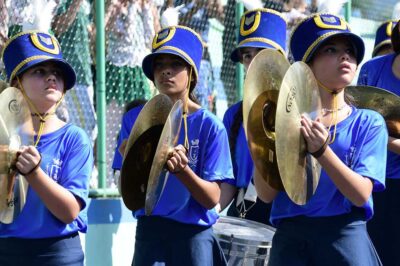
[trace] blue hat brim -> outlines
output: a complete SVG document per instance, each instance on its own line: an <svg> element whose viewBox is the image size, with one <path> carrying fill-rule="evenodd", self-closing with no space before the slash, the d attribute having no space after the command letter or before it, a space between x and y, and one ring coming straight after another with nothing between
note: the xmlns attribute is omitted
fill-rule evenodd
<svg viewBox="0 0 400 266"><path fill-rule="evenodd" d="M52 58L47 59L39 58L41 59L33 60L27 63L17 71L16 76L20 75L21 74L27 70L37 65L47 62L52 62L56 63L58 67L62 70L64 76L62 77L64 78L65 90L68 90L74 87L76 82L76 74L72 66L66 61L62 59ZM15 77L11 77L12 80Z"/></svg>
<svg viewBox="0 0 400 266"><path fill-rule="evenodd" d="M375 46L372 53L372 57L375 57L382 48L386 46L390 46L392 45L391 40L392 39L387 39L389 40L385 40L381 42Z"/></svg>
<svg viewBox="0 0 400 266"><path fill-rule="evenodd" d="M252 47L253 48L264 48L262 49L269 48L278 50L280 50L275 47L269 44L262 42L246 42L241 45L237 46L232 52L230 57L232 61L236 63L241 61L239 56L240 50L242 48Z"/></svg>
<svg viewBox="0 0 400 266"><path fill-rule="evenodd" d="M145 75L152 81L154 81L154 75L153 62L156 56L163 54L170 54L175 55L181 58L191 66L193 67L195 74L195 83L197 83L198 77L196 66L195 66L184 56L178 52L173 50L167 49L163 50L158 50L144 57L144 58L142 62L142 69Z"/></svg>
<svg viewBox="0 0 400 266"><path fill-rule="evenodd" d="M320 46L326 43L326 42L334 37L343 36L349 37L351 42L354 44L357 50L357 59L356 57L357 64L360 64L364 57L365 50L365 46L363 41L362 38L355 34L350 32L337 32L337 33L329 35L329 36L323 39L317 44L315 46L311 51L305 59L304 57L302 61L303 61L307 63L311 60L314 55L314 53L318 50Z"/></svg>

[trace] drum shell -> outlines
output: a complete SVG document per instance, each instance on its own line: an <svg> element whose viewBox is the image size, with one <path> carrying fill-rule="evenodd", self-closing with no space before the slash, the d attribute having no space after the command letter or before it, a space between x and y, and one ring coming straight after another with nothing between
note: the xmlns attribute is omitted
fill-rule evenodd
<svg viewBox="0 0 400 266"><path fill-rule="evenodd" d="M238 266L242 265L251 266L267 265L272 245L272 239L275 232L274 228L257 222L233 217L226 217L224 216L219 219L217 223L213 226L214 232L224 253L229 265L233 265Z"/></svg>

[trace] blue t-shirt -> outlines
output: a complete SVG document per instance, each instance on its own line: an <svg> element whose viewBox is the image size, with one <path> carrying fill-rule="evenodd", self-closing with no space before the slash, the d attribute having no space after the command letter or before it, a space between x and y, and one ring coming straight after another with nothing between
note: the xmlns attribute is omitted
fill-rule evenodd
<svg viewBox="0 0 400 266"><path fill-rule="evenodd" d="M117 143L117 147L114 154L114 160L113 158L112 168L115 170L121 170L123 161L123 157L119 151L118 150L123 141L128 139L132 128L140 112L144 106L145 105L142 105L135 108L132 108L130 111L123 115L122 120L122 122L120 132L118 136Z"/></svg>
<svg viewBox="0 0 400 266"><path fill-rule="evenodd" d="M373 191L382 191L385 187L385 173L388 135L385 122L382 116L375 111L363 109L357 109L353 107L351 115L349 117L337 124L335 141L329 146L344 163L355 172L365 177L369 178L374 181ZM276 226L281 218L291 217L301 215L312 217L331 216L338 215L350 212L353 205L338 189L324 170L322 169L319 183L315 193L306 205L297 205L290 200L286 192L279 192L273 202L271 214L271 222ZM366 219L369 220L373 215L372 195L363 207L365 211ZM330 133L333 134L333 127Z"/></svg>
<svg viewBox="0 0 400 266"><path fill-rule="evenodd" d="M382 88L400 96L400 80L393 74L392 67L393 62L397 54L390 54L383 56L374 58L365 63L362 67L360 71L358 82L359 85L366 85L378 87ZM386 178L391 178L400 179L400 155L395 153L388 150L387 165L386 174Z"/></svg>
<svg viewBox="0 0 400 266"><path fill-rule="evenodd" d="M233 178L232 166L230 156L229 145L226 131L222 123L211 113L204 109L200 109L189 115L187 119L188 125L188 131L189 149L188 156L190 168L199 176L205 180L210 181L219 181L224 182ZM214 209L208 210L197 202L191 195L189 191L179 180L176 176L170 174L160 199L153 211L153 215L169 218L182 223L209 226L215 223L219 216ZM135 121L142 107L138 107L131 110L124 115L119 140L127 139ZM114 163L115 169L121 169L123 162L119 159L120 155L114 156ZM183 144L185 131L182 124L178 144ZM144 215L144 209L133 212L136 218ZM119 155L118 146L115 153Z"/></svg>
<svg viewBox="0 0 400 266"><path fill-rule="evenodd" d="M235 178L235 183L228 182L239 188L246 188L250 182L254 171L254 166L248 146L242 122L240 125L239 131L236 140L234 159L232 163L233 167L233 171ZM232 127L236 114L242 106L242 102L238 102L230 107L224 114L223 122L228 133L228 136L230 136Z"/></svg>
<svg viewBox="0 0 400 266"><path fill-rule="evenodd" d="M93 150L89 139L85 132L80 128L71 124L67 124L54 132L42 135L37 148L43 158L40 166L47 175L60 185L72 193L75 197L79 199L82 205L82 209L77 218L71 224L66 224L56 218L46 207L35 191L29 185L27 194L26 203L19 216L10 224L0 224L0 237L37 238L44 238L64 236L79 231L86 232L87 228L87 211L88 191L89 181L93 166Z"/></svg>

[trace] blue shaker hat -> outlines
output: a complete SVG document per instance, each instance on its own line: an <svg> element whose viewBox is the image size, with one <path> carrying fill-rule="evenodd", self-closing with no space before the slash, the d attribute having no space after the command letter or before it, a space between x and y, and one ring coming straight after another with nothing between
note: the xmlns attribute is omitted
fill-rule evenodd
<svg viewBox="0 0 400 266"><path fill-rule="evenodd" d="M356 60L359 65L364 56L365 48L363 40L357 35L351 32L349 26L346 21L336 15L324 13L316 13L302 20L293 30L290 41L290 48L295 61L302 61L308 63L312 58L314 54L321 45L331 38L338 36L347 36L353 44L356 50Z"/></svg>
<svg viewBox="0 0 400 266"><path fill-rule="evenodd" d="M376 32L375 41L374 47L372 55L373 57L376 56L379 51L383 46L387 45L391 45L391 37L393 29L395 26L397 22L396 20L390 20L383 22L378 28Z"/></svg>
<svg viewBox="0 0 400 266"><path fill-rule="evenodd" d="M240 62L239 53L239 49L244 47L265 48L270 48L278 50L283 54L285 54L286 40L286 31L287 23L281 13L271 9L261 8L250 10L244 13L241 18L238 39L238 44L231 54L231 60L235 62Z"/></svg>
<svg viewBox="0 0 400 266"><path fill-rule="evenodd" d="M64 59L58 42L56 38L48 33L40 31L26 31L17 34L9 39L5 44L1 56L4 63L7 75L7 81L10 82L16 77L33 66L49 61L54 62L60 67L64 75L65 89L68 90L74 86L76 81L76 74L72 66Z"/></svg>
<svg viewBox="0 0 400 266"><path fill-rule="evenodd" d="M170 26L159 31L155 36L152 43L152 53L143 58L142 65L143 72L150 80L154 81L154 76L153 61L156 56L162 54L172 54L178 56L187 62L191 67L192 65L195 75L195 80L198 81L198 74L203 51L203 43L200 36L193 30L184 26Z"/></svg>

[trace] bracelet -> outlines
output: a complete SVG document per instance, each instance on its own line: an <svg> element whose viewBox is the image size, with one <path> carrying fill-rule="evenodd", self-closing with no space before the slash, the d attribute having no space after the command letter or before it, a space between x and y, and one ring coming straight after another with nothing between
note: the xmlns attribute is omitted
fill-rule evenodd
<svg viewBox="0 0 400 266"><path fill-rule="evenodd" d="M42 158L40 155L40 159L36 166L31 169L28 173L24 173L20 172L23 176L26 176L32 173L38 168L39 168L40 165L42 160Z"/></svg>
<svg viewBox="0 0 400 266"><path fill-rule="evenodd" d="M326 149L328 145L328 143L329 135L326 140L322 146L316 151L314 152L310 152L310 153L313 157L318 158L321 156L322 156Z"/></svg>

